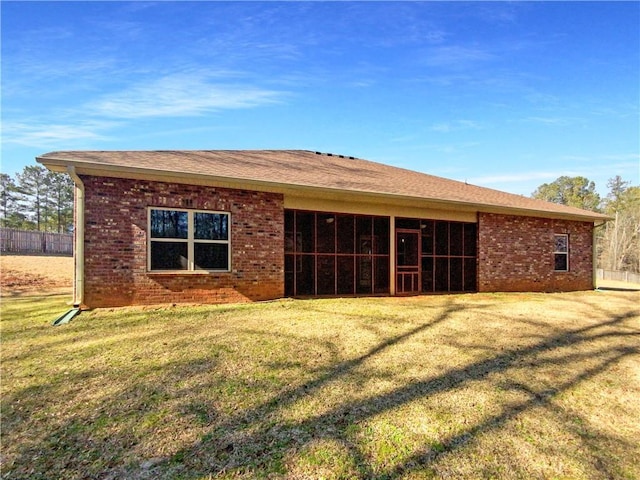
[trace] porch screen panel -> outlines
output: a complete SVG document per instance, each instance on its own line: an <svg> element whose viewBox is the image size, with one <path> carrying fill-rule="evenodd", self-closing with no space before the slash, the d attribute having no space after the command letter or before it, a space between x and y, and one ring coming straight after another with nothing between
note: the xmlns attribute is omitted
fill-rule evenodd
<svg viewBox="0 0 640 480"><path fill-rule="evenodd" d="M341 256L337 256L337 295L350 295L354 293L355 289L355 257L352 255L343 255Z"/></svg>
<svg viewBox="0 0 640 480"><path fill-rule="evenodd" d="M446 257L437 257L435 260L435 292L445 292L450 291L449 284L449 259Z"/></svg>
<svg viewBox="0 0 640 480"><path fill-rule="evenodd" d="M389 293L390 273L389 239L390 231L390 221L388 217L293 210L285 210L285 292L288 296L378 294Z"/></svg>
<svg viewBox="0 0 640 480"><path fill-rule="evenodd" d="M429 220L421 222L422 242L421 249L422 255L429 256L433 256L434 252L434 222Z"/></svg>
<svg viewBox="0 0 640 480"><path fill-rule="evenodd" d="M466 223L464 227L464 291L468 292L477 291L477 224Z"/></svg>
<svg viewBox="0 0 640 480"><path fill-rule="evenodd" d="M336 293L336 287L335 283L336 277L336 270L335 265L336 259L335 255L317 255L317 295L332 295Z"/></svg>
<svg viewBox="0 0 640 480"><path fill-rule="evenodd" d="M336 226L338 234L337 237L337 254L354 254L355 237L354 230L355 218L351 215L336 215Z"/></svg>
<svg viewBox="0 0 640 480"><path fill-rule="evenodd" d="M464 257L477 257L477 228L475 224L464 224Z"/></svg>
<svg viewBox="0 0 640 480"><path fill-rule="evenodd" d="M422 292L428 293L434 291L434 260L433 256L423 256L421 260Z"/></svg>
<svg viewBox="0 0 640 480"><path fill-rule="evenodd" d="M451 222L449 226L449 255L452 256L459 257L463 255L463 223Z"/></svg>
<svg viewBox="0 0 640 480"><path fill-rule="evenodd" d="M292 296L294 291L294 277L295 263L296 259L294 255L290 254L285 254L285 296Z"/></svg>
<svg viewBox="0 0 640 480"><path fill-rule="evenodd" d="M389 281L390 277L389 264L389 257L381 256L375 256L374 259L374 263L375 273L374 277L375 281L374 286L374 293L379 294L389 293Z"/></svg>
<svg viewBox="0 0 640 480"><path fill-rule="evenodd" d="M464 258L464 291L468 292L472 292L477 290L477 263L475 258Z"/></svg>
<svg viewBox="0 0 640 480"><path fill-rule="evenodd" d="M464 291L463 284L464 284L463 275L463 259L459 257L453 257L449 259L449 290L456 292Z"/></svg>
<svg viewBox="0 0 640 480"><path fill-rule="evenodd" d="M336 245L336 219L334 214L316 214L316 231L317 251L324 253L334 253Z"/></svg>
<svg viewBox="0 0 640 480"><path fill-rule="evenodd" d="M420 264L422 284L421 291L426 293L433 292L464 292L477 291L477 225L473 223L424 219L419 221L421 236L421 260ZM396 225L416 225L409 219L396 219Z"/></svg>
<svg viewBox="0 0 640 480"><path fill-rule="evenodd" d="M436 229L435 237L436 251L436 255L441 256L447 256L449 253L449 222L443 221L437 221L435 224L435 231Z"/></svg>
<svg viewBox="0 0 640 480"><path fill-rule="evenodd" d="M390 236L390 223L388 218L382 217L374 217L373 232L373 237L374 241L373 248L373 253L379 255L388 255L390 246L389 244Z"/></svg>
<svg viewBox="0 0 640 480"><path fill-rule="evenodd" d="M296 244L294 245L296 253L303 252L308 253L312 253L316 252L316 246L315 241L316 237L315 226L315 216L311 213L303 213L296 215L295 228L295 234Z"/></svg>
<svg viewBox="0 0 640 480"><path fill-rule="evenodd" d="M297 264L294 272L296 279L296 284L295 284L298 295L315 295L316 291L315 280L316 280L315 257L316 256L304 254L297 256L296 261Z"/></svg>

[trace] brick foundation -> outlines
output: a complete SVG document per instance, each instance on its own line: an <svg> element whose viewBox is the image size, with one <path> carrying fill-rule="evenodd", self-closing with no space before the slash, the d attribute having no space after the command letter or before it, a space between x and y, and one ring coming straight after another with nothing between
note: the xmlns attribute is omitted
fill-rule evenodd
<svg viewBox="0 0 640 480"><path fill-rule="evenodd" d="M262 192L103 177L81 176L85 186L85 291L84 304L89 307L97 307L168 303L223 303L272 299L284 296L284 212L282 195ZM232 259L230 272L205 274L195 273L148 273L147 268L147 225L148 207L157 207L225 211L231 213L231 237Z"/></svg>
<svg viewBox="0 0 640 480"><path fill-rule="evenodd" d="M480 213L478 228L478 290L482 292L497 291L568 291L593 289L592 239L593 223ZM554 272L554 234L568 234L570 243L569 272Z"/></svg>

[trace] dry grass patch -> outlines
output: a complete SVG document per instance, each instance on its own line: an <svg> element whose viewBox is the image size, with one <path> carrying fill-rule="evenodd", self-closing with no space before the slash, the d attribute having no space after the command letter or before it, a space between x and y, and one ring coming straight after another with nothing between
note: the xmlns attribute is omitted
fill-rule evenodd
<svg viewBox="0 0 640 480"><path fill-rule="evenodd" d="M62 256L32 255L13 255L1 254L0 259L0 297L30 294L71 293L73 286L73 269L74 261L72 257Z"/></svg>
<svg viewBox="0 0 640 480"><path fill-rule="evenodd" d="M85 312L66 327L49 327L49 322L64 309L62 299L14 298L3 302L2 416L3 474L8 478L444 478L640 478L640 404L640 313L638 292L586 292L566 294L453 295L405 298L302 300L230 306L127 308Z"/></svg>

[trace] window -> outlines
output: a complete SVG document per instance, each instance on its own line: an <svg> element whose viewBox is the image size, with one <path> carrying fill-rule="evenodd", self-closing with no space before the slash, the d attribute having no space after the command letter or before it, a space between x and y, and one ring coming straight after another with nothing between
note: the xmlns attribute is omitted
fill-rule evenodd
<svg viewBox="0 0 640 480"><path fill-rule="evenodd" d="M565 271L565 272L569 270L569 236L566 234L555 234L554 237L554 270L557 271Z"/></svg>
<svg viewBox="0 0 640 480"><path fill-rule="evenodd" d="M229 213L215 212L149 208L148 243L148 270L153 271L192 271L196 270L213 271L230 271Z"/></svg>

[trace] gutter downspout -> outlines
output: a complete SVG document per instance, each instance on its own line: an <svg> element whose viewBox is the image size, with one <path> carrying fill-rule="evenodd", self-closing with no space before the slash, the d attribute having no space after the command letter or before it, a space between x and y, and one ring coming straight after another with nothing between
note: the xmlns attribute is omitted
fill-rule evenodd
<svg viewBox="0 0 640 480"><path fill-rule="evenodd" d="M605 221L597 226L594 221L594 227L592 231L592 282L594 291L597 287L597 256L596 233L596 229L606 225L607 221Z"/></svg>
<svg viewBox="0 0 640 480"><path fill-rule="evenodd" d="M67 172L74 182L76 188L74 193L75 199L75 230L74 261L75 265L74 284L74 299L73 301L74 307L81 307L84 299L84 248L85 226L85 190L83 182L76 173L75 166L69 165L67 168Z"/></svg>

